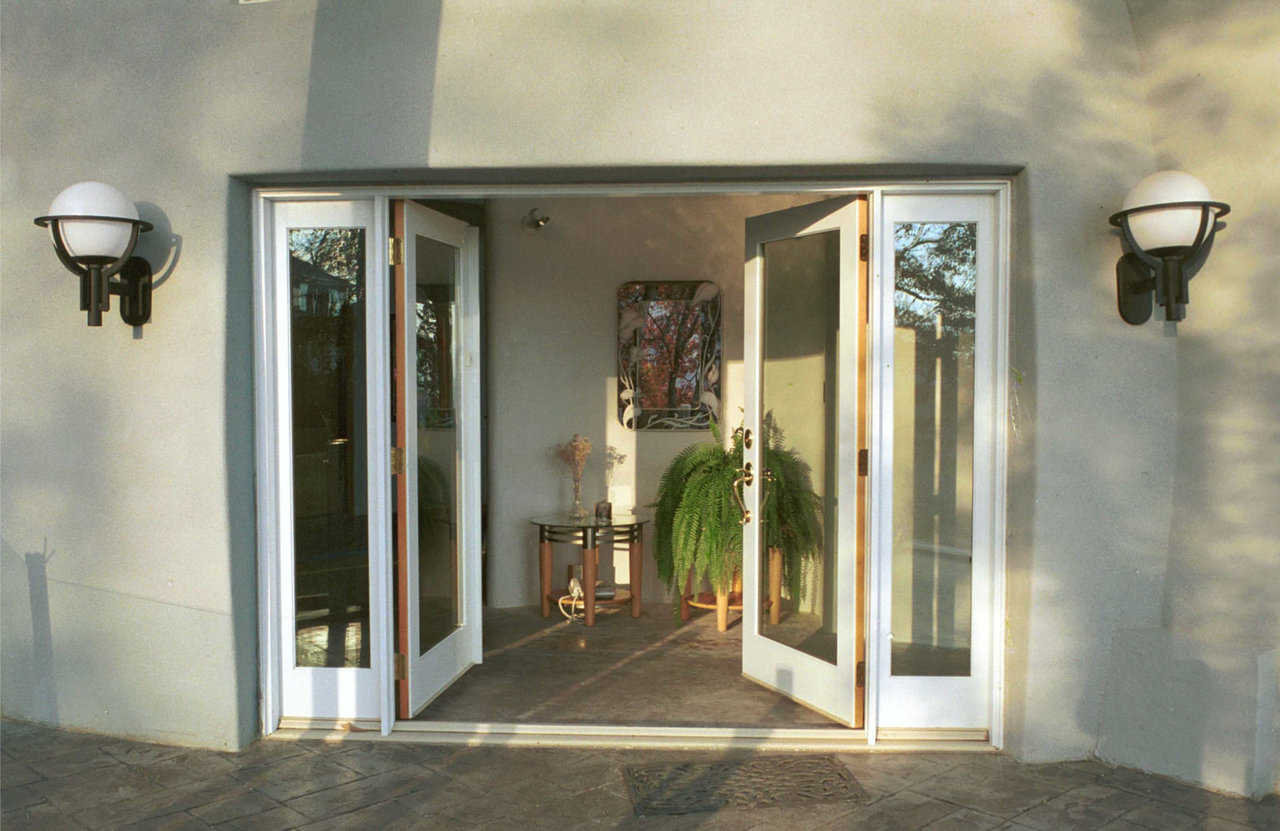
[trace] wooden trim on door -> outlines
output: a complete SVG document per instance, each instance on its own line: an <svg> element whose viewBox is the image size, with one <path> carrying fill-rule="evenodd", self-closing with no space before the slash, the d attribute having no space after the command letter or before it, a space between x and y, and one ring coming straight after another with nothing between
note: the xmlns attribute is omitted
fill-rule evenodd
<svg viewBox="0 0 1280 831"><path fill-rule="evenodd" d="M862 729L865 725L867 662L867 603L866 568L868 541L867 524L867 512L869 469L864 473L861 460L869 445L868 424L868 383L869 373L868 350L868 332L870 325L869 269L871 257L870 248L869 201L865 196L860 198L858 227L860 254L857 271L857 289L859 301L860 319L856 325L858 376L856 427L859 467L856 488L855 528L857 535L855 554L855 619L856 623L855 660L854 727Z"/></svg>
<svg viewBox="0 0 1280 831"><path fill-rule="evenodd" d="M407 444L407 428L405 415L408 375L405 371L407 356L404 322L409 308L406 293L406 258L402 255L392 265L393 322L391 327L393 348L393 412L395 420L394 446L403 454ZM405 459L405 467L395 477L395 520L394 565L396 609L395 648L397 656L407 656L409 651L408 590L408 530L407 475L410 465ZM407 671L403 671L408 657L394 661L397 667L395 684L397 718L410 719L410 691ZM405 202L399 199L391 201L391 237L403 240L405 225Z"/></svg>

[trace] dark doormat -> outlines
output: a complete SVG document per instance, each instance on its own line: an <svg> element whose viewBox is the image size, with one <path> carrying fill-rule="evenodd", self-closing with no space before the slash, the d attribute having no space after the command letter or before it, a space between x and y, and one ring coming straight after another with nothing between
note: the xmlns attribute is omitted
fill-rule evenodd
<svg viewBox="0 0 1280 831"><path fill-rule="evenodd" d="M723 808L744 809L797 805L809 802L847 801L855 805L868 801L867 794L848 770L831 756L796 755L790 756L752 757L740 760L627 766L624 771L636 816L673 815L715 811Z"/></svg>

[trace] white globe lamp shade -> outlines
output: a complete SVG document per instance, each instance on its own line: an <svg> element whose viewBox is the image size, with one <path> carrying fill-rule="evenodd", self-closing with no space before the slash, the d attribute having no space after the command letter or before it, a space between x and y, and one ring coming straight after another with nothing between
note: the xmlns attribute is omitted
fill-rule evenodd
<svg viewBox="0 0 1280 831"><path fill-rule="evenodd" d="M1202 216L1202 207L1196 206L1143 211L1129 215L1128 224L1134 239L1144 251L1151 252L1158 249L1190 246L1195 243ZM1134 186L1123 201L1122 210L1171 203L1212 201L1207 186L1186 172L1167 170L1149 175Z"/></svg>
<svg viewBox="0 0 1280 831"><path fill-rule="evenodd" d="M70 186L58 194L53 201L48 212L51 217L84 216L114 217L134 221L139 219L135 205L119 190L102 182L84 181ZM59 219L59 224L64 242L72 257L98 257L113 261L125 253L133 233L133 226L128 222L99 221L86 219Z"/></svg>

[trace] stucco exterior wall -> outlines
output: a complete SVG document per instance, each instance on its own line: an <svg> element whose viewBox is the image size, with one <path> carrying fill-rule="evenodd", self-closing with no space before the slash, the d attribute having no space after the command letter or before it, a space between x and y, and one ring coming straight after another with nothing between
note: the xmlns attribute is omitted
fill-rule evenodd
<svg viewBox="0 0 1280 831"><path fill-rule="evenodd" d="M1272 2L1217 4L1208 15L1202 3L1130 2L1143 72L1142 90L1150 106L1157 166L1191 170L1233 207L1208 263L1191 284L1191 306L1175 337L1177 427L1165 450L1174 458L1171 517L1160 596L1161 614L1157 627L1117 632L1113 645L1114 689L1106 695L1099 753L1108 759L1255 795L1280 790L1280 695L1276 667L1280 646L1280 352L1280 330L1266 313L1280 301L1280 104L1275 93L1280 72L1280 13Z"/></svg>
<svg viewBox="0 0 1280 831"><path fill-rule="evenodd" d="M1249 252L1232 254L1229 233L1193 293L1192 317L1176 339L1157 325L1131 329L1115 315L1112 270L1119 249L1105 222L1130 185L1171 152L1243 212L1231 187L1256 181L1259 168L1233 162L1207 139L1174 149L1151 131L1178 117L1147 93L1128 7L1112 2L814 2L787 7L758 0L716 10L677 3L278 2L177 6L164 0L6 3L0 13L4 280L0 281L0 383L4 713L108 732L234 748L253 736L256 680L248 193L235 173L363 169L395 181L398 171L468 166L848 164L1016 165L1012 364L1016 371L1010 468L1006 719L1009 749L1026 759L1080 758L1097 745L1109 645L1116 630L1160 626L1171 614L1170 586L1224 575L1193 571L1195 519L1231 506L1230 497L1196 482L1214 448L1237 441L1236 416L1274 451L1276 418L1262 379L1230 371L1245 404L1225 421L1206 382L1242 350L1269 346L1264 324L1201 288L1244 255L1237 282L1252 300L1275 288L1259 274L1276 236L1255 232ZM144 251L158 262L180 249L140 339L114 317L99 331L85 328L72 281L50 254L47 238L29 223L67 183L97 177L123 188L161 228ZM1229 512L1216 517L1264 558L1273 520ZM1233 52L1262 55L1268 43L1223 29ZM1185 337L1200 315L1217 322L1202 351ZM1233 95L1259 99L1275 91L1251 75ZM1249 346L1222 336L1248 323ZM573 431L558 407L540 416ZM1272 223L1277 201L1254 190ZM1258 460L1250 476L1275 481Z"/></svg>

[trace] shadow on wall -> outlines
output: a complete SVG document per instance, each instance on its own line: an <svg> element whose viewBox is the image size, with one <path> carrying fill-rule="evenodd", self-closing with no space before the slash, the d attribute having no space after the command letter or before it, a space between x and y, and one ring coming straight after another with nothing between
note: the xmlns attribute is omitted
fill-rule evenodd
<svg viewBox="0 0 1280 831"><path fill-rule="evenodd" d="M1274 508L1280 501L1280 329L1258 310L1275 309L1280 298L1275 265L1280 259L1280 153L1274 138L1280 127L1280 104L1273 92L1280 67L1280 11L1274 3L1236 2L1205 17L1201 3L1129 1L1144 62L1159 167L1189 169L1234 208L1209 260L1192 283L1187 319L1177 326L1177 426L1164 449L1175 461L1171 517L1159 633L1118 632L1117 643L1159 636L1169 659L1166 667L1136 664L1149 670L1146 687L1186 684L1206 672L1210 688L1194 717L1203 722L1203 740L1195 753L1170 738L1167 745L1142 754L1113 741L1110 758L1256 796L1280 789L1276 758L1280 732L1275 661L1280 644L1280 516ZM1151 727L1157 735L1176 737L1189 716L1171 705ZM1124 723L1104 724L1103 742L1111 742ZM1124 699L1107 703L1107 718L1129 705ZM1191 674L1172 672L1168 667L1190 667Z"/></svg>
<svg viewBox="0 0 1280 831"><path fill-rule="evenodd" d="M316 10L300 163L304 170L427 165L442 3L417 0L381 0L375 4L354 4L331 0L319 0ZM245 745L258 733L258 656L253 361L254 332L250 187L234 178L228 184L226 211L227 237L224 373L227 393L224 416L228 522L230 537L230 575L237 674L238 734Z"/></svg>
<svg viewBox="0 0 1280 831"><path fill-rule="evenodd" d="M233 638L236 670L236 727L241 746L250 744L260 731L258 721L258 646L256 512L254 418L254 331L250 189L239 181L229 180L225 222L227 227L224 372L225 404L224 414L226 482L225 500L228 523L229 572Z"/></svg>
<svg viewBox="0 0 1280 831"><path fill-rule="evenodd" d="M421 167L429 163L430 130L441 17L442 0L381 0L373 4L320 0L316 12L301 159L304 170L372 168L393 165Z"/></svg>
<svg viewBox="0 0 1280 831"><path fill-rule="evenodd" d="M29 706L21 710L25 718L55 725L59 724L57 685L54 676L54 653L47 567L54 555L46 540L42 551L19 554L6 542L2 544L3 581L12 587L25 584L27 605L22 603L17 591L6 598L4 628L7 633L24 631L26 622L30 624L30 655L13 654L18 647L13 640L5 644L6 675L17 673L26 679L23 690L9 690L8 694L25 698L30 695ZM24 566L26 580L22 581Z"/></svg>
<svg viewBox="0 0 1280 831"><path fill-rule="evenodd" d="M882 99L875 117L877 144L892 147L909 141L924 158L1028 162L1014 187L1011 293L1007 569L1006 726L1012 751L1030 759L1086 754L1096 740L1105 666L1092 659L1106 650L1117 622L1151 622L1157 614L1172 470L1159 442L1173 425L1161 399L1172 400L1171 346L1151 336L1137 337L1116 317L1110 270L1120 251L1111 238L1106 218L1123 197L1125 185L1150 170L1149 128L1127 74L1138 72L1115 54L1117 16L1079 8L1053 46L1071 51L1051 72L1037 71L1024 86L1006 84L964 91L948 111L902 111L899 91ZM1133 422L1132 412L1154 412L1146 421ZM1117 67L1109 79L1097 67ZM1051 272L1034 264L1062 264Z"/></svg>

